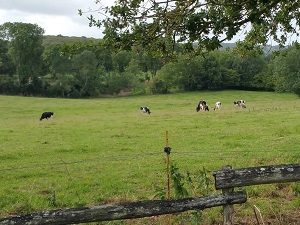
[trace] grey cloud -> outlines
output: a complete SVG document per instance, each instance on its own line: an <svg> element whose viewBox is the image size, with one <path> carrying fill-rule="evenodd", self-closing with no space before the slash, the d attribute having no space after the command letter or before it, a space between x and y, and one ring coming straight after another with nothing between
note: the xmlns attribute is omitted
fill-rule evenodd
<svg viewBox="0 0 300 225"><path fill-rule="evenodd" d="M56 35L58 34L70 36L76 36L97 37L102 36L102 31L94 27L89 27L89 22L86 17L90 14L88 13L82 16L78 16L78 9L82 9L84 11L88 11L88 9L97 9L100 5L95 4L95 0L0 0L0 24L7 22L21 22L37 24L44 29L46 34ZM100 0L105 5L112 5L112 0ZM96 13L94 15L99 19L101 15Z"/></svg>
<svg viewBox="0 0 300 225"><path fill-rule="evenodd" d="M80 9L84 6L83 10L88 8L91 7L96 4L91 1L75 0L11 0L1 1L0 9L7 10L11 10L28 13L37 14L55 15L70 16L77 15L78 11L78 9ZM92 6L89 4L93 4ZM86 2L86 7L85 5Z"/></svg>

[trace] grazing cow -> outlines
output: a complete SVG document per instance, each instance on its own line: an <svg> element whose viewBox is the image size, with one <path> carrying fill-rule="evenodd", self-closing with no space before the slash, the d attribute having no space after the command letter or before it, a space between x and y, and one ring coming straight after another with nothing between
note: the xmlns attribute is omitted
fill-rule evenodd
<svg viewBox="0 0 300 225"><path fill-rule="evenodd" d="M199 112L201 110L205 111L209 111L208 105L207 104L205 100L201 100L198 104L196 108L196 111Z"/></svg>
<svg viewBox="0 0 300 225"><path fill-rule="evenodd" d="M221 108L221 102L216 102L214 106L214 111Z"/></svg>
<svg viewBox="0 0 300 225"><path fill-rule="evenodd" d="M246 104L242 102L240 105L241 108L246 108Z"/></svg>
<svg viewBox="0 0 300 225"><path fill-rule="evenodd" d="M40 118L40 121L44 120L42 119L47 119L48 121L48 118L52 118L54 116L54 112L46 112L42 113L42 114Z"/></svg>
<svg viewBox="0 0 300 225"><path fill-rule="evenodd" d="M146 113L148 113L150 116L150 112L151 113L149 108L147 107L140 107L141 112Z"/></svg>
<svg viewBox="0 0 300 225"><path fill-rule="evenodd" d="M203 110L205 111L209 111L209 109L208 105L203 105Z"/></svg>
<svg viewBox="0 0 300 225"><path fill-rule="evenodd" d="M246 108L246 102L243 100L237 100L239 101L234 101L234 105L235 107Z"/></svg>

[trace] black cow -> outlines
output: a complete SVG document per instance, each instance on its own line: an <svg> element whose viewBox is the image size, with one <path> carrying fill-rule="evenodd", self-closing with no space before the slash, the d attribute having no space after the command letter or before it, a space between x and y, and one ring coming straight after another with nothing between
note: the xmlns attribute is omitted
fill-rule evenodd
<svg viewBox="0 0 300 225"><path fill-rule="evenodd" d="M54 116L54 112L46 112L42 113L42 114L40 118L40 121L44 120L42 119L47 119L48 121L48 118L52 118Z"/></svg>
<svg viewBox="0 0 300 225"><path fill-rule="evenodd" d="M146 113L148 113L150 115L151 112L149 108L147 107L140 107L141 112Z"/></svg>
<svg viewBox="0 0 300 225"><path fill-rule="evenodd" d="M196 108L196 111L199 112L200 110L209 111L208 105L207 104L205 100L201 100L198 104Z"/></svg>

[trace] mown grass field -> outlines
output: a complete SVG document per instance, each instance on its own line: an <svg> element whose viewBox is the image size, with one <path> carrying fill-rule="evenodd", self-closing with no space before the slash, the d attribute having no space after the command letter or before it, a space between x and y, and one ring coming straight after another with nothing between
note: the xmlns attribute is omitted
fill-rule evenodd
<svg viewBox="0 0 300 225"><path fill-rule="evenodd" d="M99 205L108 202L131 201L151 199L157 194L157 187L166 188L166 156L163 150L166 145L166 131L168 131L168 143L171 148L170 161L178 167L182 173L196 174L204 168L209 171L209 176L224 165L231 165L235 168L241 168L265 165L299 163L300 153L300 103L297 95L262 92L233 91L221 91L217 92L201 92L160 95L89 99L58 99L23 97L0 96L0 216L3 217L33 212L45 209L68 208L89 205ZM252 214L251 205L257 204L264 213L275 217L274 221L282 221L282 214L292 212L300 212L300 183L261 185L246 188L248 192L248 203L236 207L241 215ZM204 98L210 107L210 111L196 113L197 102ZM203 219L207 222L222 219L219 208ZM246 99L247 109L234 109L233 100ZM54 119L39 121L40 114L45 111L54 111ZM152 111L151 115L140 113L139 106L149 106ZM222 102L221 110L213 112L213 105L217 100Z"/></svg>

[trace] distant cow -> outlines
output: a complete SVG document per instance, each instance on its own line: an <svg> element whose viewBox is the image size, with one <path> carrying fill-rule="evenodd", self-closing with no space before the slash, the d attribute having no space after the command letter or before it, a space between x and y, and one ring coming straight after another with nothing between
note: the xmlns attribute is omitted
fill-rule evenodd
<svg viewBox="0 0 300 225"><path fill-rule="evenodd" d="M246 102L243 100L237 100L239 101L234 101L234 105L235 107L246 108Z"/></svg>
<svg viewBox="0 0 300 225"><path fill-rule="evenodd" d="M146 113L150 115L151 112L149 108L147 107L140 107L141 112Z"/></svg>
<svg viewBox="0 0 300 225"><path fill-rule="evenodd" d="M218 109L220 109L221 106L221 102L216 102L214 106L214 111Z"/></svg>
<svg viewBox="0 0 300 225"><path fill-rule="evenodd" d="M201 110L205 111L209 111L208 105L207 104L205 100L201 100L201 102L200 100L196 108L197 113L198 112Z"/></svg>
<svg viewBox="0 0 300 225"><path fill-rule="evenodd" d="M42 113L42 114L40 118L40 121L44 120L42 119L47 119L48 121L48 118L52 118L54 116L54 112L46 112Z"/></svg>

